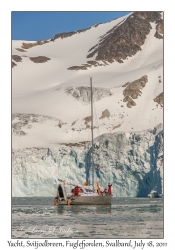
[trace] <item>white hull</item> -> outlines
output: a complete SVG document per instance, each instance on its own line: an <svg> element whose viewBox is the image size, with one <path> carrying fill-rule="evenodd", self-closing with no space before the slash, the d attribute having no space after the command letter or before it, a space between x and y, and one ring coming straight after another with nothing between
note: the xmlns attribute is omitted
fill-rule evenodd
<svg viewBox="0 0 175 250"><path fill-rule="evenodd" d="M89 196L77 196L72 198L70 204L71 205L110 205L111 203L111 195L98 196L94 195L96 196L91 196L87 195ZM68 200L63 200L65 201L58 201L58 205L66 205L68 204Z"/></svg>

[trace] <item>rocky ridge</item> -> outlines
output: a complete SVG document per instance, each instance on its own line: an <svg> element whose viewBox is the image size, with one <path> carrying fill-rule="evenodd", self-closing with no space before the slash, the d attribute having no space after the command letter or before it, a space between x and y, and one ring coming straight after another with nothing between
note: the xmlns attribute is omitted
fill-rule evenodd
<svg viewBox="0 0 175 250"><path fill-rule="evenodd" d="M101 38L98 44L94 47L89 50L89 52L93 50L90 54L88 54L87 58L91 58L96 54L98 55L94 58L97 60L104 60L109 62L115 60L121 62L127 58L136 54L141 48L145 41L146 37L149 33L152 28L150 22L157 22L157 30L163 32L163 21L160 12L135 12L128 17L125 21L115 26L103 36Z"/></svg>
<svg viewBox="0 0 175 250"><path fill-rule="evenodd" d="M84 32L92 28L90 27L88 27L88 28L80 30L78 30L74 32L66 32L60 33L55 35L53 39L50 40L53 41L59 38L63 39L71 36L76 34ZM93 26L96 27L98 26Z"/></svg>
<svg viewBox="0 0 175 250"><path fill-rule="evenodd" d="M154 22L157 23L155 37L159 39L163 39L163 21L160 12L148 12L133 12L133 14L128 17L123 21L115 26L105 34L101 38L97 44L90 48L88 52L91 52L87 55L87 59L95 56L96 65L103 66L107 65L108 63L112 63L116 61L119 63L123 63L123 61L130 57L134 55L141 50L141 46L143 45L145 41L147 36L152 28L150 24ZM80 66L74 66L67 68L70 70L84 70L92 66L87 64L85 69L84 64Z"/></svg>
<svg viewBox="0 0 175 250"><path fill-rule="evenodd" d="M87 30L91 29L91 27L88 27L88 28L80 30L78 30L75 32L66 32L60 33L55 35L54 38L51 38L47 40L43 40L37 41L33 43L32 42L30 43L22 43L22 44L21 48L17 48L15 49L21 52L28 52L24 49L28 49L27 50L31 48L36 46L45 44L50 42L54 42L55 40L59 38L63 39L79 33L84 32ZM94 27L96 27L99 25L94 25Z"/></svg>

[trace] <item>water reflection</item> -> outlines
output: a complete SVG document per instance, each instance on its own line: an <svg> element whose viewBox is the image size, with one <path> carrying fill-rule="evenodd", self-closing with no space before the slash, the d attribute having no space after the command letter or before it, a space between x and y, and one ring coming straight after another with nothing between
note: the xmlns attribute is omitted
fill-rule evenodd
<svg viewBox="0 0 175 250"><path fill-rule="evenodd" d="M113 197L112 201L112 205L69 205L71 206L63 205L53 206L53 197L49 198L43 197L33 197L28 199L20 198L12 199L12 234L14 238L67 238L111 238L115 239L126 238L163 238L163 199L131 198L117 198ZM71 232L67 233L60 233L61 227L68 231L70 227ZM33 229L42 231L38 233ZM45 230L45 235L41 232ZM50 228L55 230L51 232Z"/></svg>
<svg viewBox="0 0 175 250"><path fill-rule="evenodd" d="M157 213L161 211L162 209L162 207L155 205L150 205L150 209L149 207L150 211L150 212L155 213Z"/></svg>
<svg viewBox="0 0 175 250"><path fill-rule="evenodd" d="M56 208L56 212L59 214L70 213L77 214L82 213L80 214L85 213L86 213L90 211L91 212L99 214L107 214L111 213L111 205L95 205L91 206L75 205L70 206L64 205L59 205L54 208Z"/></svg>
<svg viewBox="0 0 175 250"><path fill-rule="evenodd" d="M98 205L96 208L96 212L99 214L104 214L111 213L111 205Z"/></svg>

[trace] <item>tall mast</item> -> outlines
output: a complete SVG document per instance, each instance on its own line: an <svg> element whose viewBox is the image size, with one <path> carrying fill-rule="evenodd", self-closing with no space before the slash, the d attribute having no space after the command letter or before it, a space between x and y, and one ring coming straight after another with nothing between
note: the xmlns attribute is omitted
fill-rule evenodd
<svg viewBox="0 0 175 250"><path fill-rule="evenodd" d="M94 165L93 150L93 98L92 83L92 76L90 79L91 93L91 124L92 138L92 180L93 192L94 190Z"/></svg>

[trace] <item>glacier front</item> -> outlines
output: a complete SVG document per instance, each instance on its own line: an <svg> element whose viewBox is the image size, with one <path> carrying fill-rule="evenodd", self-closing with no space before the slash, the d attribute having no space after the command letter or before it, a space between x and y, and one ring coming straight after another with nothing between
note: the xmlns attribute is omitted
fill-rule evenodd
<svg viewBox="0 0 175 250"><path fill-rule="evenodd" d="M113 196L118 197L146 197L154 188L159 194L163 194L163 125L159 124L153 129L145 130L141 132L121 132L104 134L94 139L95 181L99 182L102 190L106 187L109 182L112 183L113 191ZM67 145L59 144L55 147L45 148L38 148L12 149L12 197L44 196L55 196L58 183L58 178L79 184L83 184L86 180L91 183L91 142L81 145ZM72 186L66 186L68 192Z"/></svg>

